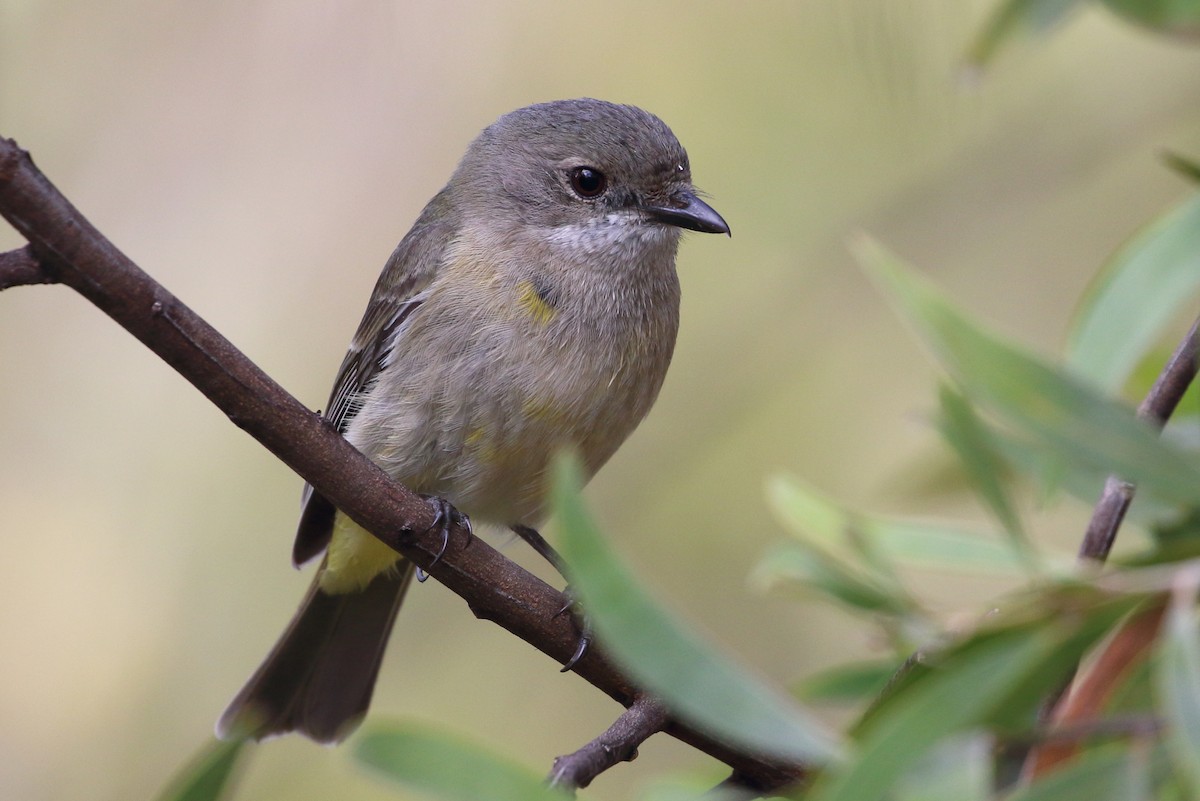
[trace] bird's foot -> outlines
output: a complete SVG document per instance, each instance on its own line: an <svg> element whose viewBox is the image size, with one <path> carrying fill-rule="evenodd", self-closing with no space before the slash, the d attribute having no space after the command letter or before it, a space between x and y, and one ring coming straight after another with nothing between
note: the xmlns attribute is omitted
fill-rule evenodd
<svg viewBox="0 0 1200 801"><path fill-rule="evenodd" d="M451 530L457 526L462 526L467 532L468 544L473 537L473 528L468 516L458 511L454 506L444 499L438 496L423 496L435 508L435 520L430 530L439 530L442 536L441 546L428 567L433 568L441 559L449 546ZM429 576L427 571L419 567L415 570L418 582L424 582Z"/></svg>
<svg viewBox="0 0 1200 801"><path fill-rule="evenodd" d="M554 616L570 615L579 633L579 637L575 651L559 671L568 672L573 669L586 653L592 641L592 629L590 620L580 603L568 585L563 591L568 600Z"/></svg>

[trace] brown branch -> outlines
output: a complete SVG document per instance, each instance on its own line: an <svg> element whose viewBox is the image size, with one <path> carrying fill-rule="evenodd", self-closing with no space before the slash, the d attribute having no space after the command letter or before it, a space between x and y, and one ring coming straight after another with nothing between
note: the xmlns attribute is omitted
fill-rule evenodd
<svg viewBox="0 0 1200 801"><path fill-rule="evenodd" d="M1126 621L1100 653L1086 673L1070 678L1043 702L1041 717L1052 732L1062 727L1090 723L1098 720L1108 699L1156 639L1165 607L1164 601ZM1137 416L1161 429L1167 422L1196 376L1200 360L1200 323L1198 319L1177 347L1137 410ZM1094 509L1079 550L1079 559L1083 562L1105 563L1136 490L1134 484L1113 475L1107 478L1101 496ZM1026 755L1023 778L1031 780L1049 771L1076 753L1076 744L1045 744L1033 749Z"/></svg>
<svg viewBox="0 0 1200 801"><path fill-rule="evenodd" d="M1171 416L1197 373L1197 356L1200 351L1199 319L1180 343L1137 410L1137 416L1161 428ZM1106 560L1136 489L1134 485L1115 476L1110 476L1106 481L1102 494L1094 509L1079 550L1079 559L1099 562Z"/></svg>
<svg viewBox="0 0 1200 801"><path fill-rule="evenodd" d="M638 747L653 734L662 731L668 720L668 713L662 703L650 696L640 696L604 733L573 753L556 758L548 780L550 785L571 791L588 786L596 776L618 763L635 759Z"/></svg>
<svg viewBox="0 0 1200 801"><path fill-rule="evenodd" d="M30 246L21 249L0 253L0 290L20 286L58 283L58 278L46 266L34 256Z"/></svg>
<svg viewBox="0 0 1200 801"><path fill-rule="evenodd" d="M1055 733L1085 729L1102 724L1101 715L1116 690L1146 656L1156 641L1167 603L1164 597L1152 606L1128 618L1094 658L1089 667L1072 682L1069 692L1055 707L1047 728L1049 741L1029 751L1023 770L1023 782L1030 782L1055 769L1078 752L1079 742L1054 738Z"/></svg>
<svg viewBox="0 0 1200 801"><path fill-rule="evenodd" d="M208 324L144 272L107 240L66 200L13 141L0 137L0 212L32 246L6 255L0 263L0 287L52 281L63 283L83 295L187 379L231 419L363 527L430 573L465 601L478 618L491 620L563 664L572 654L578 635L570 618L556 614L566 603L565 597L479 540L464 548L467 533L457 528L442 560L428 568L441 545L430 504L393 481L320 418L287 393ZM664 730L755 780L762 788L776 788L796 781L805 768L739 750L681 722L671 721ZM593 646L573 670L624 706L632 705L640 692L597 648Z"/></svg>

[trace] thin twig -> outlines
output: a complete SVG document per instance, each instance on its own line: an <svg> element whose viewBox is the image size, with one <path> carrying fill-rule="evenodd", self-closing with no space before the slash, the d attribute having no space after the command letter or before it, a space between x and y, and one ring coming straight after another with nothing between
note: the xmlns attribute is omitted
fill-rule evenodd
<svg viewBox="0 0 1200 801"><path fill-rule="evenodd" d="M202 392L234 422L289 466L346 514L463 598L477 617L493 621L563 664L574 651L578 634L568 617L555 614L567 603L564 596L478 539L466 549L467 533L457 527L444 557L431 567L443 542L439 533L431 530L435 512L425 500L393 481L317 415L293 398L207 323L144 272L107 240L66 200L13 141L0 137L0 212L33 246L6 257L12 287L43 274L76 290L151 349ZM803 774L804 766L784 763L734 748L686 724L671 720L664 730L771 789L790 784ZM600 647L592 647L573 671L623 705L630 706L641 693L604 655ZM23 261L25 251L38 261L37 271Z"/></svg>
<svg viewBox="0 0 1200 801"><path fill-rule="evenodd" d="M1043 702L1039 718L1053 730L1065 725L1078 725L1097 719L1102 712L1104 702L1126 674L1130 664L1142 658L1156 638L1164 607L1159 604L1127 621L1105 648L1085 676L1072 675ZM1161 429L1172 415L1195 377L1200 363L1200 319L1196 320L1175 350L1137 410L1137 416ZM1101 563L1106 561L1136 490L1135 484L1114 475L1108 477L1088 524L1079 552L1080 562ZM1068 744L1036 746L1025 757L1024 777L1031 779L1048 771L1074 754L1077 748Z"/></svg>
<svg viewBox="0 0 1200 801"><path fill-rule="evenodd" d="M587 787L596 776L620 762L631 761L637 756L637 749L646 739L663 729L668 719L667 709L659 701L649 696L641 696L602 734L575 752L556 758L548 780L551 786L559 787L572 792L576 789Z"/></svg>
<svg viewBox="0 0 1200 801"><path fill-rule="evenodd" d="M1171 416L1197 373L1197 355L1200 344L1199 319L1180 343L1137 410L1137 417L1162 428ZM1136 486L1116 476L1109 476L1091 517L1079 550L1079 559L1103 563L1110 552L1121 524L1134 496Z"/></svg>
<svg viewBox="0 0 1200 801"><path fill-rule="evenodd" d="M1070 686L1070 691L1053 708L1046 730L1051 737L1062 732L1101 725L1100 717L1113 694L1135 667L1144 659L1156 640L1166 608L1166 600L1162 599L1124 622L1114 635L1108 640L1086 671L1077 676ZM1079 746L1077 740L1049 740L1029 751L1023 770L1024 781L1031 781L1053 770L1078 752Z"/></svg>
<svg viewBox="0 0 1200 801"><path fill-rule="evenodd" d="M33 255L31 247L27 246L16 250L0 253L0 290L21 286L58 283L58 278L50 271L45 269L45 265Z"/></svg>

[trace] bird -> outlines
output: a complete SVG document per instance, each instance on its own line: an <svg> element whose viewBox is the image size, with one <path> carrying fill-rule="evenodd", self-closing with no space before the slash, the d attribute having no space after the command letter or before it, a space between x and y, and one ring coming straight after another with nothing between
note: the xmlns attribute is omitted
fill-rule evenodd
<svg viewBox="0 0 1200 801"><path fill-rule="evenodd" d="M556 562L537 529L547 513L548 469L559 450L574 449L588 478L601 468L650 411L666 376L678 332L681 290L675 263L682 231L728 234L731 228L694 188L688 155L669 127L656 116L635 106L583 98L534 104L503 115L474 138L445 187L430 200L384 266L333 386L324 416L346 439L398 481L435 502L442 526L465 520L512 529ZM297 567L323 554L316 576L288 628L218 721L217 736L261 738L295 732L325 744L344 740L366 714L396 613L417 569L306 485L292 556Z"/></svg>

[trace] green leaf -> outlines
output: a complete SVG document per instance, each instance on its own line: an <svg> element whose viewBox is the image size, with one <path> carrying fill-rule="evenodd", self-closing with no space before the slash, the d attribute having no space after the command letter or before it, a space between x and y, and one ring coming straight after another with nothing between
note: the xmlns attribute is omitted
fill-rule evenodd
<svg viewBox="0 0 1200 801"><path fill-rule="evenodd" d="M858 242L855 251L864 267L924 339L940 362L969 397L1031 441L1042 442L1067 463L1082 469L1116 474L1139 485L1139 490L1185 506L1193 504L1200 495L1200 458L1161 438L1153 427L1137 419L1130 409L1099 394L1085 382L1030 355L976 326L909 268L868 238Z"/></svg>
<svg viewBox="0 0 1200 801"><path fill-rule="evenodd" d="M443 801L565 801L568 797L565 793L549 788L537 773L473 744L438 730L412 723L379 727L360 738L353 746L353 755L356 760L383 778Z"/></svg>
<svg viewBox="0 0 1200 801"><path fill-rule="evenodd" d="M1163 159L1167 165L1181 174L1200 184L1200 163L1178 154L1171 152L1167 152L1163 154Z"/></svg>
<svg viewBox="0 0 1200 801"><path fill-rule="evenodd" d="M839 505L800 480L778 476L768 480L767 491L768 503L780 521L799 542L840 556L849 570L857 568L849 542L852 537L867 541L886 560L925 569L993 575L1005 573L1023 575L1027 573L1025 560L1009 541L942 524L907 520L857 513Z"/></svg>
<svg viewBox="0 0 1200 801"><path fill-rule="evenodd" d="M967 55L968 66L977 69L987 66L1000 48L1015 39L1044 33L1063 19L1067 13L1080 4L1081 0L1007 0L998 5L992 16L974 42Z"/></svg>
<svg viewBox="0 0 1200 801"><path fill-rule="evenodd" d="M769 548L750 576L751 583L765 590L783 583L797 585L802 589L819 592L853 610L902 617L916 612L916 604L902 592L881 586L870 576L814 548L792 543L782 543Z"/></svg>
<svg viewBox="0 0 1200 801"><path fill-rule="evenodd" d="M643 688L661 699L675 715L715 735L777 757L821 764L839 758L844 749L837 739L788 696L761 681L679 623L647 595L602 539L580 496L581 472L576 459L565 457L555 462L552 492L553 505L562 529L564 557L569 567L571 586L581 597L602 646Z"/></svg>
<svg viewBox="0 0 1200 801"><path fill-rule="evenodd" d="M959 736L942 741L905 773L895 786L890 797L898 801L985 801L991 797L991 788L993 784L992 755L993 740L984 733L965 736Z"/></svg>
<svg viewBox="0 0 1200 801"><path fill-rule="evenodd" d="M1200 37L1200 4L1195 0L1100 0L1108 9L1128 21L1157 32L1194 41Z"/></svg>
<svg viewBox="0 0 1200 801"><path fill-rule="evenodd" d="M1143 229L1113 255L1085 295L1073 323L1067 346L1067 364L1080 375L1085 376L1109 393L1115 393L1123 387L1144 353L1153 346L1165 327L1200 291L1200 194L1184 202Z"/></svg>
<svg viewBox="0 0 1200 801"><path fill-rule="evenodd" d="M794 693L804 701L860 701L878 696L901 666L893 660L880 661L862 662L838 666L807 677L796 685Z"/></svg>
<svg viewBox="0 0 1200 801"><path fill-rule="evenodd" d="M1038 569L1037 555L1028 538L1004 481L1009 469L987 427L967 400L958 392L944 384L939 387L940 413L938 427L943 437L956 453L978 495L992 511L1007 532L1014 551L1032 568Z"/></svg>
<svg viewBox="0 0 1200 801"><path fill-rule="evenodd" d="M1137 790L1139 772L1135 763L1137 757L1126 748L1106 747L1092 750L1042 778L1034 784L1023 787L1008 797L1004 801L1125 801L1140 797Z"/></svg>
<svg viewBox="0 0 1200 801"><path fill-rule="evenodd" d="M1057 642L1044 627L1034 632L1012 631L980 639L946 658L937 670L929 672L889 699L887 706L871 718L861 736L858 757L840 769L832 768L819 775L806 801L872 801L885 798L889 789L915 761L948 735L973 726L987 717L996 702L1024 679L1026 674L1044 661Z"/></svg>
<svg viewBox="0 0 1200 801"><path fill-rule="evenodd" d="M1010 620L997 621L998 628L982 631L936 658L930 668L912 673L866 715L856 729L860 749L853 761L831 767L820 775L806 801L873 801L887 797L891 787L915 761L950 736L987 726L1007 728L1017 723L1031 724L1044 693L1059 683L1086 649L1105 634L1114 622L1129 611L1135 600L1123 597L1110 601L1083 586L1066 595L1081 605L1067 613L1057 602L1030 607L1036 616L1027 620L1028 610L1019 606Z"/></svg>
<svg viewBox="0 0 1200 801"><path fill-rule="evenodd" d="M237 764L246 744L245 739L236 738L228 740L210 740L159 796L159 801L216 801L222 798L231 785Z"/></svg>
<svg viewBox="0 0 1200 801"><path fill-rule="evenodd" d="M1177 770L1194 796L1200 793L1200 634L1196 608L1197 590L1200 585L1200 566L1192 565L1177 573L1177 582L1167 614L1159 647L1156 681L1159 713L1168 721L1166 739L1169 754Z"/></svg>

